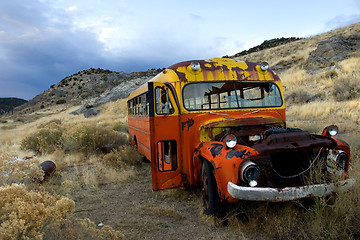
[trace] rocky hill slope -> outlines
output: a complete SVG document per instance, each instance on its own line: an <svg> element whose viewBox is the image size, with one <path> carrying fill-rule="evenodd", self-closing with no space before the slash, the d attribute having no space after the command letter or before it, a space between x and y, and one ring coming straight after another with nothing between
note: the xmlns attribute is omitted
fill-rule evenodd
<svg viewBox="0 0 360 240"><path fill-rule="evenodd" d="M318 73L320 71L325 71L331 68L335 68L338 62L356 55L359 55L360 43L360 22L351 25L311 37L289 42L270 48L254 52L244 55L236 54L229 57L239 60L243 60L257 62L261 62L265 61L269 63L272 69L280 73L291 68L298 69L303 69L312 74Z"/></svg>
<svg viewBox="0 0 360 240"><path fill-rule="evenodd" d="M152 69L145 72L134 72L130 73L120 72L115 72L108 70L90 68L67 77L62 80L57 84L52 86L46 91L38 95L26 103L16 108L16 111L22 113L31 113L41 109L63 104L70 106L78 105L82 104L86 108L94 107L102 103L110 101L114 101L120 98L126 98L129 93L138 86L139 86L160 72L162 69Z"/></svg>

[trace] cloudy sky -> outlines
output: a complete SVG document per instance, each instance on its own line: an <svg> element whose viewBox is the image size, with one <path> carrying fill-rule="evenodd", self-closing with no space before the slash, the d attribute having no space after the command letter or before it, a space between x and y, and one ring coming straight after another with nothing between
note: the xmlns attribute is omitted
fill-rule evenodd
<svg viewBox="0 0 360 240"><path fill-rule="evenodd" d="M128 72L167 67L177 62L193 59L204 59L234 54L259 44L266 40L281 37L307 37L360 21L360 0L306 0L300 1L278 0L269 1L261 0L252 1L234 0L215 1L211 0L184 0L180 1L170 0L24 0L0 0L0 97L17 97L29 100L44 91L64 78L80 71L93 67Z"/></svg>

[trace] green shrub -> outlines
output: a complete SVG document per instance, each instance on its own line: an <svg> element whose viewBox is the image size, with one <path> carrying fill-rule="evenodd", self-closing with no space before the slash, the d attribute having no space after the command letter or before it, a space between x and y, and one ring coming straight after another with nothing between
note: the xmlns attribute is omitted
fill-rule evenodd
<svg viewBox="0 0 360 240"><path fill-rule="evenodd" d="M108 152L115 148L120 146L126 144L128 140L128 136L123 133L117 132L108 127L100 126L93 123L89 124L79 125L65 132L63 136L63 142L66 150L71 151L79 151L87 153L92 153L101 151Z"/></svg>
<svg viewBox="0 0 360 240"><path fill-rule="evenodd" d="M360 85L359 81L348 79L346 79L342 78L335 81L334 82L333 97L334 95L335 100L340 101L352 100L360 96Z"/></svg>
<svg viewBox="0 0 360 240"><path fill-rule="evenodd" d="M336 70L329 70L325 72L324 75L325 78L334 78L338 77L339 74L338 73Z"/></svg>
<svg viewBox="0 0 360 240"><path fill-rule="evenodd" d="M61 99L57 101L56 100L56 104L62 104L66 103L66 100L62 99Z"/></svg>
<svg viewBox="0 0 360 240"><path fill-rule="evenodd" d="M119 122L117 123L113 126L113 130L121 132L125 132L128 133L128 127L126 123Z"/></svg>
<svg viewBox="0 0 360 240"><path fill-rule="evenodd" d="M49 124L30 135L24 138L21 142L21 149L26 150L31 150L38 153L50 153L56 150L61 149L74 152L78 151L86 153L105 152L109 152L113 149L117 148L122 145L127 144L128 140L128 135L123 132L119 132L114 130L109 127L98 125L94 123L79 125L70 128L70 127L65 128L60 126L57 122L50 122Z"/></svg>
<svg viewBox="0 0 360 240"><path fill-rule="evenodd" d="M61 139L64 129L56 124L52 123L46 127L41 129L37 132L34 133L29 136L25 137L21 142L21 149L26 150L31 150L38 153L50 153L60 148L62 148L62 143Z"/></svg>
<svg viewBox="0 0 360 240"><path fill-rule="evenodd" d="M311 95L306 90L302 89L298 89L298 90L291 93L286 96L285 97L285 101L288 105L290 103L299 104L306 103L311 97Z"/></svg>
<svg viewBox="0 0 360 240"><path fill-rule="evenodd" d="M123 145L125 146L121 146L118 148L113 150L109 153L104 156L103 159L104 163L109 166L120 169L125 167L124 166L126 165L131 166L140 166L142 163L143 156L133 147L129 145Z"/></svg>

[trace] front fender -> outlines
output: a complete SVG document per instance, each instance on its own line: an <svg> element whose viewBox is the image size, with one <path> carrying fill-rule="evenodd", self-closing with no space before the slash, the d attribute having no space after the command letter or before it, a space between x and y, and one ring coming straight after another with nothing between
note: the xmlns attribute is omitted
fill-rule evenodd
<svg viewBox="0 0 360 240"><path fill-rule="evenodd" d="M223 142L211 141L209 142L205 142L200 144L196 150L194 159L199 162L205 160L209 161L212 165L214 170L214 174L219 192L220 198L222 201L225 200L232 202L237 201L231 197L227 190L227 186L229 181L234 183L238 183L239 175L239 168L242 162L243 162L250 158L259 154L255 149L245 146L237 144L234 148L228 148ZM198 165L202 163L198 163Z"/></svg>

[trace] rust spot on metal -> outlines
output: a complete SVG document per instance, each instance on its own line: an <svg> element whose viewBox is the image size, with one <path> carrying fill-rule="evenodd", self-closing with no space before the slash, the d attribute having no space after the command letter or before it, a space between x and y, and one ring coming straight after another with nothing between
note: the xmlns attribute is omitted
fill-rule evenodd
<svg viewBox="0 0 360 240"><path fill-rule="evenodd" d="M183 131L187 124L188 129L188 131L190 127L194 125L194 120L192 118L188 118L188 121L184 122L182 122L182 129Z"/></svg>
<svg viewBox="0 0 360 240"><path fill-rule="evenodd" d="M245 150L241 151L238 151L238 150L234 148L235 149L233 149L227 153L225 157L226 159L230 159L234 157L242 158L242 157L245 152Z"/></svg>
<svg viewBox="0 0 360 240"><path fill-rule="evenodd" d="M219 155L220 155L223 148L223 145L221 144L214 143L210 145L213 146L210 149L210 151L213 157L214 158Z"/></svg>
<svg viewBox="0 0 360 240"><path fill-rule="evenodd" d="M232 70L233 71L236 73L238 81L239 80L246 80L246 78L247 78L245 74L245 70L239 67L233 67Z"/></svg>
<svg viewBox="0 0 360 240"><path fill-rule="evenodd" d="M187 81L185 73L180 72L176 70L175 71L178 76L180 81L182 81L186 82Z"/></svg>

